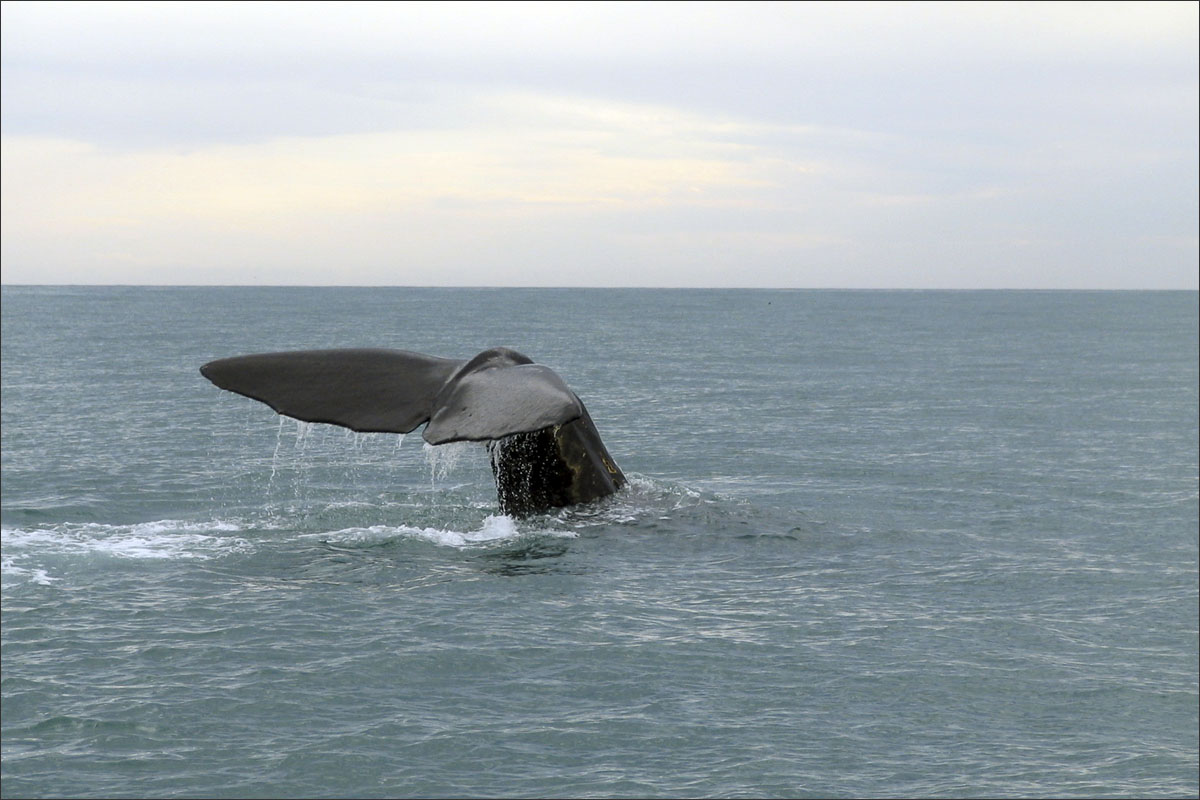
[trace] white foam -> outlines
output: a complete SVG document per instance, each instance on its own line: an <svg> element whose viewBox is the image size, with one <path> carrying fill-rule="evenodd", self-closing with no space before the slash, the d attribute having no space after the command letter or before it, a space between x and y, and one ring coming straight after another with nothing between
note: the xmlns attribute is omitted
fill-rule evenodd
<svg viewBox="0 0 1200 800"><path fill-rule="evenodd" d="M420 539L439 545L460 548L515 539L522 534L512 517L501 515L490 515L483 520L479 529L474 531L461 531L429 527L374 525L376 526L348 528L324 533L305 534L304 537L347 546L372 546L404 539ZM574 537L575 533L538 530L539 534Z"/></svg>
<svg viewBox="0 0 1200 800"><path fill-rule="evenodd" d="M38 568L23 568L15 564L15 558L7 556L0 560L0 575L26 578L29 582L43 585L47 585L58 579L50 577L46 570Z"/></svg>
<svg viewBox="0 0 1200 800"><path fill-rule="evenodd" d="M23 576L36 583L47 583L54 580L44 569L25 566L17 562L60 556L97 556L124 559L208 559L251 549L250 543L241 538L216 534L240 530L239 525L222 521L192 522L176 520L161 520L127 525L115 525L96 523L61 523L49 528L20 529L6 528L0 530L0 544L4 552L2 568L4 575Z"/></svg>

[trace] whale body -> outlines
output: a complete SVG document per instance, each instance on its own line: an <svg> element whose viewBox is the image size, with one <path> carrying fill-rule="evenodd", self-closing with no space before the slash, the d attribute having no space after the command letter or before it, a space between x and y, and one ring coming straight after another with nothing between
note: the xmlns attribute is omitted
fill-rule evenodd
<svg viewBox="0 0 1200 800"><path fill-rule="evenodd" d="M553 370L516 351L498 346L484 351L469 360L447 359L408 351L376 348L292 351L246 355L216 360L201 366L201 373L218 387L261 401L282 415L305 421L332 424L362 432L408 433L426 423L422 437L433 446L458 441L486 442L502 513L523 516L605 497L621 488L627 481L604 445L582 401Z"/></svg>

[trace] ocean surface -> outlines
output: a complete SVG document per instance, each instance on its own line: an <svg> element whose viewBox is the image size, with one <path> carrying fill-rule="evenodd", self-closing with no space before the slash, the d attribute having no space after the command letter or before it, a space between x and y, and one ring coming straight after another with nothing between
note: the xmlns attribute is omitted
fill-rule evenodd
<svg viewBox="0 0 1200 800"><path fill-rule="evenodd" d="M1195 796L1198 790L1198 301L1196 292L1022 292L4 287L2 297L2 791L4 797L414 797ZM483 446L425 447L419 435L360 434L293 421L206 382L197 367L216 357L284 349L385 346L465 359L492 345L509 345L554 368L582 398L631 485L608 500L524 520L500 516Z"/></svg>

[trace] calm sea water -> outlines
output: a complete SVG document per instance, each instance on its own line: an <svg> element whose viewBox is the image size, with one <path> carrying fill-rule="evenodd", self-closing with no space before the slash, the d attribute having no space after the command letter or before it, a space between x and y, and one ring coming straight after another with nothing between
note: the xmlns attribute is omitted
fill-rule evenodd
<svg viewBox="0 0 1200 800"><path fill-rule="evenodd" d="M3 796L648 796L1194 796L1198 789L1197 293L927 292L4 287L2 312L3 604ZM604 502L523 521L500 516L482 446L423 447L419 436L363 435L279 418L263 405L215 389L196 370L210 358L279 349L385 345L463 359L490 345L510 345L555 368L582 397L632 486Z"/></svg>

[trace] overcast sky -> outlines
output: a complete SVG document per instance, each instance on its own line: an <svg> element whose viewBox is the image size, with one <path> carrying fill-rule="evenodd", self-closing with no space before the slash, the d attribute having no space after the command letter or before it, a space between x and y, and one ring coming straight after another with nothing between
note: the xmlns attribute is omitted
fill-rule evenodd
<svg viewBox="0 0 1200 800"><path fill-rule="evenodd" d="M731 3L510 4L450 3L4 3L2 9L3 283L869 287L892 288L1197 288L1198 246L1198 3Z"/></svg>

